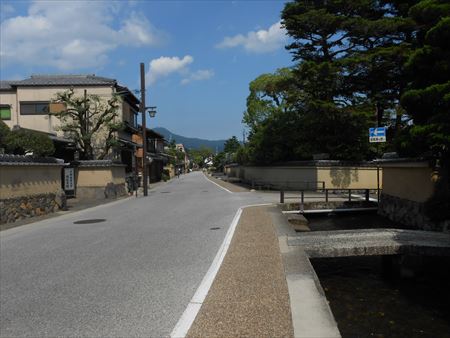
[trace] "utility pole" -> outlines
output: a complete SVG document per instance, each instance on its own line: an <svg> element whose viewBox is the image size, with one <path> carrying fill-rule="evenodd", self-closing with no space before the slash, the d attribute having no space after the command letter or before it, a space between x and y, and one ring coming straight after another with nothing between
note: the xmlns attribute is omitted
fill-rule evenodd
<svg viewBox="0 0 450 338"><path fill-rule="evenodd" d="M87 89L84 89L84 100L85 118L85 129L87 135L89 132L89 116L90 118L87 108Z"/></svg>
<svg viewBox="0 0 450 338"><path fill-rule="evenodd" d="M148 196L148 188L147 183L148 179L147 168L147 146L146 123L146 118L145 95L145 67L144 63L140 63L140 67L141 89L141 94L140 111L142 115L142 128L143 150L143 192L144 196Z"/></svg>
<svg viewBox="0 0 450 338"><path fill-rule="evenodd" d="M380 203L380 166L378 160L377 163L377 203ZM381 127L382 111L381 106L379 102L377 102L376 107L377 127ZM377 158L381 157L380 156L379 145L378 141L376 145L377 153Z"/></svg>

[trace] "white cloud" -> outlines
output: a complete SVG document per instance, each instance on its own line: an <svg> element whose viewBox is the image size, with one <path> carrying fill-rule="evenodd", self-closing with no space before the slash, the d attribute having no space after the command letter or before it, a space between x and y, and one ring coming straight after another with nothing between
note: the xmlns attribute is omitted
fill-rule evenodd
<svg viewBox="0 0 450 338"><path fill-rule="evenodd" d="M62 70L67 70L102 66L107 60L110 52L120 47L131 46L135 47L156 45L163 41L165 37L163 33L156 30L144 16L133 12L128 15L124 15L121 3L100 1L96 2L72 1L57 2L53 1L37 1L32 3L26 16L17 16L6 19L0 25L0 50L3 60L2 64L7 65L15 63L31 66L36 65L43 65L55 67Z"/></svg>
<svg viewBox="0 0 450 338"><path fill-rule="evenodd" d="M250 52L259 53L271 52L281 48L285 44L287 39L286 30L281 26L281 22L277 22L271 26L266 30L262 29L257 31L249 31L246 35L240 34L230 37L225 37L223 41L216 45L217 48L225 49L226 48L233 48L241 46L246 50Z"/></svg>
<svg viewBox="0 0 450 338"><path fill-rule="evenodd" d="M197 81L206 80L214 76L214 70L203 70L191 71L189 67L194 61L194 57L187 55L182 58L178 57L168 57L164 56L150 61L149 69L146 75L146 82L152 84L156 83L159 79L166 77L172 74L177 74L182 76L181 84L187 84L193 81Z"/></svg>
<svg viewBox="0 0 450 338"><path fill-rule="evenodd" d="M157 79L168 76L169 74L177 72L178 73L188 73L188 65L194 61L193 57L189 55L185 55L181 60L179 57L165 57L163 56L157 59L151 60L149 70L147 74L148 82L152 84L156 82Z"/></svg>
<svg viewBox="0 0 450 338"><path fill-rule="evenodd" d="M187 84L193 81L198 81L205 80L209 79L214 76L214 71L205 69L206 70L199 70L195 72L190 73L189 76L182 79L181 84Z"/></svg>
<svg viewBox="0 0 450 338"><path fill-rule="evenodd" d="M136 13L132 13L129 18L124 21L122 27L118 32L118 38L121 43L125 45L139 46L144 45L157 45L167 38L165 33L156 30L150 23L145 16Z"/></svg>

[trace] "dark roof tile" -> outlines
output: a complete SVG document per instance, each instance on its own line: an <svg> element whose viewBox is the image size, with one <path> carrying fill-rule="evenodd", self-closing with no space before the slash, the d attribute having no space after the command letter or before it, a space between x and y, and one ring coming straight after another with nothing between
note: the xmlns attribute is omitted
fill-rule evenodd
<svg viewBox="0 0 450 338"><path fill-rule="evenodd" d="M12 90L13 88L12 86L16 84L17 82L21 82L19 81L1 80L0 81L0 90Z"/></svg>
<svg viewBox="0 0 450 338"><path fill-rule="evenodd" d="M103 77L93 75L32 75L31 77L21 81L14 81L14 86L68 86L72 85L74 86L79 85L83 86L96 85L114 85L117 83L115 79L113 79Z"/></svg>
<svg viewBox="0 0 450 338"><path fill-rule="evenodd" d="M0 165L64 165L64 162L65 161L50 157L39 157L19 155L4 154L0 154Z"/></svg>

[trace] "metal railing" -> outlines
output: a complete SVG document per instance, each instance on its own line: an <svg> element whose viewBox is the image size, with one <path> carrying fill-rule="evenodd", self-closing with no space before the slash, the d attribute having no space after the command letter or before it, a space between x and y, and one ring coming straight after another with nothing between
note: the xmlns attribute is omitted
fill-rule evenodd
<svg viewBox="0 0 450 338"><path fill-rule="evenodd" d="M347 199L350 203L353 199L357 200L357 197L352 197L352 193L354 196L356 191L359 194L362 190L364 193L364 200L368 202L370 199L370 191L376 191L377 196L377 200L379 203L381 189L338 189L332 188L334 189L323 189L324 197L325 202L329 202L330 198L341 198L340 196L334 197L330 197L330 192L335 193L340 193L344 192L348 196ZM285 197L285 190L280 190L280 203L284 203L285 199L300 199L300 203L304 205L305 197L305 192L311 192L311 190L301 190L298 192L300 196L297 195L292 197ZM314 196L313 198L318 198L318 196ZM320 190L315 190L318 191Z"/></svg>
<svg viewBox="0 0 450 338"><path fill-rule="evenodd" d="M252 188L264 188L270 190L279 190L277 189L286 190L290 190L295 189L299 191L302 190L308 191L312 191L325 190L325 181L304 181L276 182L270 183L262 181L252 180L251 179L250 184Z"/></svg>

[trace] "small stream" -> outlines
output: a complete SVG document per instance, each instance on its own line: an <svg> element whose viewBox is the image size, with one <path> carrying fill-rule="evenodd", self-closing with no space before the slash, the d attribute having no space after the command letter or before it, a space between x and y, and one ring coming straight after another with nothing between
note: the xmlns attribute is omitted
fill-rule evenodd
<svg viewBox="0 0 450 338"><path fill-rule="evenodd" d="M375 210L374 212L361 212L339 213L329 215L319 214L311 214L305 215L309 222L309 226L312 231L348 230L357 229L391 228L400 227L396 223L391 221L388 219L378 215Z"/></svg>
<svg viewBox="0 0 450 338"><path fill-rule="evenodd" d="M365 256L363 257L329 258L322 258L310 259L313 265L328 299L340 331L343 337L426 337L441 338L450 337L450 259L445 257L423 257L423 263L414 277L407 278L396 275L387 277L382 273L382 256ZM343 214L331 216L319 216L309 217L311 230L337 230L367 228L383 228L396 227L393 223L375 214Z"/></svg>

